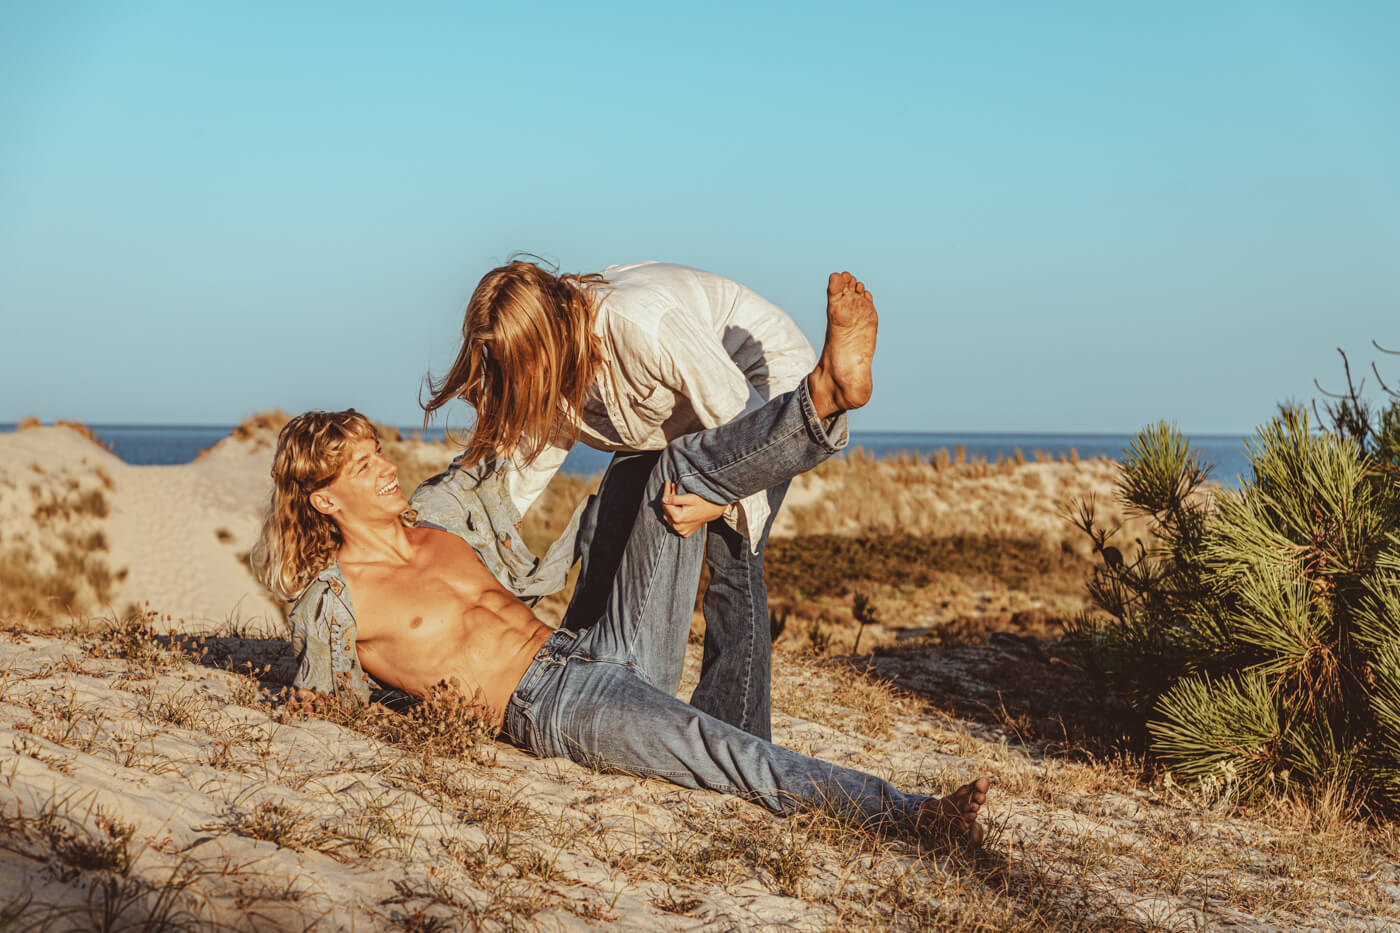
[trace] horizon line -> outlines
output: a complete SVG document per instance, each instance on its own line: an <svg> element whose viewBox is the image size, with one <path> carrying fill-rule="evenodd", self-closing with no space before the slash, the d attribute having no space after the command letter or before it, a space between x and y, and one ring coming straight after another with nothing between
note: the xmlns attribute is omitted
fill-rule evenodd
<svg viewBox="0 0 1400 933"><path fill-rule="evenodd" d="M914 437L932 435L953 435L965 437L1030 436L1048 437L1113 438L1137 435L1144 427L1131 430L1063 430L965 429L851 428L851 434L879 434ZM217 430L230 432L242 423L124 422L87 422L74 419L61 419L87 428ZM1256 428L1238 432L1194 432L1177 426L1181 433L1188 436L1243 439L1253 434ZM416 432L446 431L447 427L439 426L424 427L396 424L391 426L401 431ZM20 421L0 421L0 432L13 433ZM56 421L41 422L40 427L57 427Z"/></svg>

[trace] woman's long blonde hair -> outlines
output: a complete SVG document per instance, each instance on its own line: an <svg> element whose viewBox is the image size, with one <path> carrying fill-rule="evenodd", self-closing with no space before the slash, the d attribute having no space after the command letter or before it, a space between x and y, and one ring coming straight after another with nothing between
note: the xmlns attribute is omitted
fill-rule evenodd
<svg viewBox="0 0 1400 933"><path fill-rule="evenodd" d="M315 576L330 565L343 541L336 523L311 505L310 495L333 482L343 466L351 443L364 438L378 439L373 422L353 409L337 412L310 411L291 419L280 431L272 468L273 489L260 537L249 558L257 579L284 600L295 600Z"/></svg>
<svg viewBox="0 0 1400 933"><path fill-rule="evenodd" d="M607 285L602 275L558 275L531 261L515 260L484 275L474 291L464 314L462 346L449 372L439 380L429 377L430 399L421 402L426 418L455 398L463 399L475 409L476 421L460 460L469 467L492 455L504 456L520 451L526 463L538 454L562 420L576 436L576 422L601 362L600 342L592 330L597 301L593 288Z"/></svg>

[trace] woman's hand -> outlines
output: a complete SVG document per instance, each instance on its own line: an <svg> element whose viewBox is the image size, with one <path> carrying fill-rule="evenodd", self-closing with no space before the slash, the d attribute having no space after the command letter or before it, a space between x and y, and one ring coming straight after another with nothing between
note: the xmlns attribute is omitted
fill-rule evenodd
<svg viewBox="0 0 1400 933"><path fill-rule="evenodd" d="M662 501L663 516L668 525L683 537L689 537L709 522L723 515L727 507L723 504L717 504L693 494L676 493L675 484L668 481L665 485Z"/></svg>

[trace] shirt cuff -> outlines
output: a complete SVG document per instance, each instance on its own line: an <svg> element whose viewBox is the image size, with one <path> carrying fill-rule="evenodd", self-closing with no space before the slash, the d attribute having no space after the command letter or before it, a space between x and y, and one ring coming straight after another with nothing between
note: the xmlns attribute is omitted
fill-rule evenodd
<svg viewBox="0 0 1400 933"><path fill-rule="evenodd" d="M757 553L770 513L766 491L760 491L729 505L723 516L725 523L747 539L751 553Z"/></svg>

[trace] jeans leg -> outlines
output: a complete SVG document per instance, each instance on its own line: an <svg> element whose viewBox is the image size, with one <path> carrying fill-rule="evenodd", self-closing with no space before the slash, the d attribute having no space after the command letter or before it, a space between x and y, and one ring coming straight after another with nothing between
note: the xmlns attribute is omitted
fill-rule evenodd
<svg viewBox="0 0 1400 933"><path fill-rule="evenodd" d="M770 710L772 641L764 569L764 553L767 537L785 496L787 481L766 490L770 514L756 553L749 540L718 518L707 526L706 562L712 574L702 602L706 626L700 679L690 701L694 707L763 739L771 738Z"/></svg>
<svg viewBox="0 0 1400 933"><path fill-rule="evenodd" d="M613 574L604 613L586 628L580 615L581 637L591 655L628 665L645 681L673 694L679 686L692 613L704 556L704 537L697 534L685 539L666 525L659 505L665 483L676 481L676 463L667 450L659 452L640 497L640 507L622 522L623 516L616 516L616 526L599 531L612 536L620 528L630 528ZM574 627L566 615L566 625Z"/></svg>
<svg viewBox="0 0 1400 933"><path fill-rule="evenodd" d="M706 714L642 681L628 666L575 653L557 674L557 687L540 692L537 708L530 710L541 731L536 754L565 755L588 766L648 777L659 777L684 787L701 788L744 797L780 815L802 808L829 806L864 825L912 833L924 796L903 793L879 777L803 755L754 736Z"/></svg>
<svg viewBox="0 0 1400 933"><path fill-rule="evenodd" d="M821 462L845 445L846 431L844 414L822 422L816 415L804 381L797 391L783 395L727 424L673 440L662 453L648 479L641 511L634 517L603 618L585 633L591 655L629 663L645 681L673 694L679 683L705 543L699 535L683 538L666 526L659 504L666 481L716 502L733 502L782 483Z"/></svg>
<svg viewBox="0 0 1400 933"><path fill-rule="evenodd" d="M712 502L733 502L783 483L811 469L844 447L848 439L846 414L842 412L822 420L817 416L805 378L796 390L780 396L722 426L678 437L667 446L666 455L673 461L679 490L702 496Z"/></svg>
<svg viewBox="0 0 1400 933"><path fill-rule="evenodd" d="M575 552L581 559L580 572L569 604L560 627L578 632L594 625L603 615L634 520L641 508L647 480L662 451L615 453L596 492L581 519Z"/></svg>

